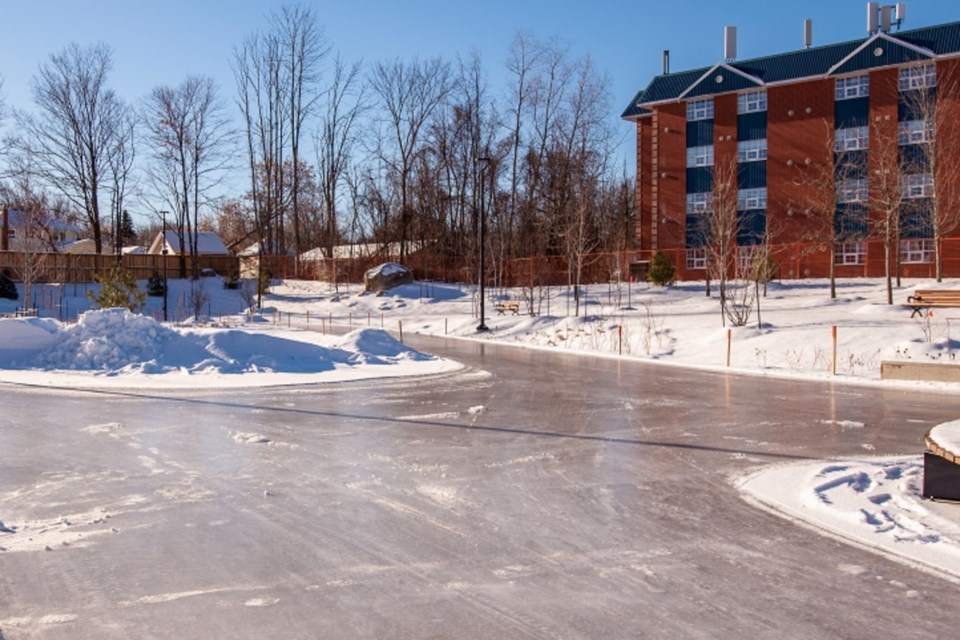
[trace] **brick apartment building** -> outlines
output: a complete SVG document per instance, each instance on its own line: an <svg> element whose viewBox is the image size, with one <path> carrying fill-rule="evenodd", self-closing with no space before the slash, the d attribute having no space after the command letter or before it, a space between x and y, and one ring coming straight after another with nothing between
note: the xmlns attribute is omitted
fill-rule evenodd
<svg viewBox="0 0 960 640"><path fill-rule="evenodd" d="M833 256L838 277L881 276L891 261L904 277L932 277L939 246L944 276L960 276L960 22L908 30L901 29L905 7L867 4L868 36L861 40L810 47L810 23L804 24L805 48L760 58L736 61L735 29L727 26L725 60L711 66L680 72L669 71L669 53L664 51L664 69L629 104L622 118L635 123L637 152L636 245L643 260L659 249L671 257L682 279L704 279L711 254L709 226L724 197L736 202L736 251L741 262L760 246L767 246L782 278L826 277Z"/></svg>

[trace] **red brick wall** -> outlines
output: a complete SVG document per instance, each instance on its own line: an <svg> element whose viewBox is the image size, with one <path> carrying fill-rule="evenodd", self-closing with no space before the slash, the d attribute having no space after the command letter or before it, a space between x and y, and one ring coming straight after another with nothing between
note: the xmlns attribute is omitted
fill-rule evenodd
<svg viewBox="0 0 960 640"><path fill-rule="evenodd" d="M686 104L681 102L664 105L657 109L653 121L657 130L651 134L655 139L652 143L654 161L652 169L654 186L652 204L653 226L657 229L656 238L653 248L682 247L685 242L686 183Z"/></svg>

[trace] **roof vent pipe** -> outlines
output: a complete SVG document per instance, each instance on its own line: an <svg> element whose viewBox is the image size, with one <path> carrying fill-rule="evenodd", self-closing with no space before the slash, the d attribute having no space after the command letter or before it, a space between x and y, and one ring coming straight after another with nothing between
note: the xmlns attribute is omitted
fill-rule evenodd
<svg viewBox="0 0 960 640"><path fill-rule="evenodd" d="M726 26L724 30L724 57L726 61L730 62L736 59L737 52L736 31L736 26Z"/></svg>
<svg viewBox="0 0 960 640"><path fill-rule="evenodd" d="M662 53L662 65L663 69L662 71L663 75L669 74L669 70L670 52L667 48Z"/></svg>
<svg viewBox="0 0 960 640"><path fill-rule="evenodd" d="M868 35L874 35L879 29L879 16L880 6L879 2L867 2L867 27Z"/></svg>
<svg viewBox="0 0 960 640"><path fill-rule="evenodd" d="M811 19L806 19L804 22L804 47L808 49L812 47L813 33L813 24Z"/></svg>

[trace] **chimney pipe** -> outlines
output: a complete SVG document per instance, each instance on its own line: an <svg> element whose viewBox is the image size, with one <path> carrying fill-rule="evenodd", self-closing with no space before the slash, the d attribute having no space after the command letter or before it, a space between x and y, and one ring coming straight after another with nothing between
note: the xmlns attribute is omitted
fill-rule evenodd
<svg viewBox="0 0 960 640"><path fill-rule="evenodd" d="M670 51L668 49L664 49L662 53L662 60L663 72L662 70L663 75L669 74Z"/></svg>
<svg viewBox="0 0 960 640"><path fill-rule="evenodd" d="M813 24L811 19L806 19L804 22L804 47L808 49L812 47L813 31Z"/></svg>

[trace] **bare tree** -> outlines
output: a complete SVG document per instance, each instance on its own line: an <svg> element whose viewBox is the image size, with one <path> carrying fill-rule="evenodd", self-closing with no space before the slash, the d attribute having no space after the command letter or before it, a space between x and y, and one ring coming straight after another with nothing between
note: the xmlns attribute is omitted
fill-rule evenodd
<svg viewBox="0 0 960 640"><path fill-rule="evenodd" d="M195 257L197 253L197 236L201 206L207 204L207 194L218 182L229 157L228 152L232 134L229 129L223 105L217 95L216 86L212 79L201 77L189 77L177 87L163 86L155 88L146 101L145 116L153 149L153 166L150 175L155 190L175 214L174 219L180 244L180 277L186 276L186 252Z"/></svg>
<svg viewBox="0 0 960 640"><path fill-rule="evenodd" d="M338 234L338 205L341 189L360 136L359 119L366 109L365 88L361 82L361 63L347 66L338 55L334 62L332 82L327 91L320 129L315 138L319 185L324 208L325 228L322 236L326 256L332 260L334 241Z"/></svg>
<svg viewBox="0 0 960 640"><path fill-rule="evenodd" d="M400 245L400 259L404 260L410 238L413 214L410 204L410 179L418 156L424 149L421 137L431 117L450 94L453 88L449 65L438 58L422 62L415 60L409 64L398 60L377 63L372 70L369 84L383 107L385 134L389 141L383 141L378 151L379 157L397 177L399 185L400 203L398 238Z"/></svg>
<svg viewBox="0 0 960 640"><path fill-rule="evenodd" d="M107 85L107 76L111 67L111 50L102 44L86 47L72 44L60 52L52 55L48 63L41 66L32 83L33 99L38 111L35 115L19 111L15 114L20 133L16 142L19 151L30 156L36 164L38 175L45 183L58 190L73 204L84 211L99 254L102 249L102 221L101 200L102 192L109 180L111 158L125 132L127 107Z"/></svg>
<svg viewBox="0 0 960 640"><path fill-rule="evenodd" d="M886 120L873 120L870 129L871 147L869 185L867 198L869 209L872 213L870 235L881 239L884 247L884 270L887 293L887 304L893 305L893 276L899 261L899 248L901 232L901 212L903 201L903 158L899 152L897 141L897 132Z"/></svg>

